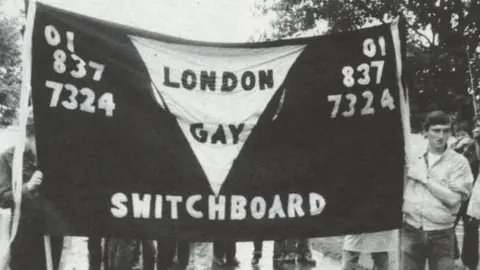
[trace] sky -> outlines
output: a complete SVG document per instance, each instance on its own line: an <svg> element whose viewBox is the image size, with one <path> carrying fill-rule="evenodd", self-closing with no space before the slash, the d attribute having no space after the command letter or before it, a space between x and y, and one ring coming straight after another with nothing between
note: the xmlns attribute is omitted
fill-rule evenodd
<svg viewBox="0 0 480 270"><path fill-rule="evenodd" d="M119 23L181 38L211 42L246 42L252 35L256 35L260 32L268 32L272 29L268 24L273 16L255 16L254 4L262 0L36 0L44 3L81 14ZM23 8L24 0L3 0L7 2L3 9L12 14L18 13ZM320 24L317 29L298 34L305 36L323 34L328 26ZM430 28L419 30L432 41L433 35ZM422 40L425 46L429 46L427 40ZM274 3L275 0L268 0Z"/></svg>
<svg viewBox="0 0 480 270"><path fill-rule="evenodd" d="M258 28L266 27L267 20L253 16L254 0L134 0L39 0L41 2L67 10L94 17L169 35L188 39L215 42L245 42ZM8 11L14 13L23 7L23 0L6 0Z"/></svg>

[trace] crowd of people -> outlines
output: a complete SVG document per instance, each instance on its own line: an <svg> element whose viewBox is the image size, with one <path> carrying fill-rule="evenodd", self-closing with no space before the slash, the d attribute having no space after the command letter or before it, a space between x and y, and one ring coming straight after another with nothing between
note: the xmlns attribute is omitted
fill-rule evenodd
<svg viewBox="0 0 480 270"><path fill-rule="evenodd" d="M480 186L474 182L479 173L480 159L480 114L474 118L474 126L470 128L466 122L453 123L451 118L446 112L435 111L428 114L424 122L424 133L427 143L425 149L407 156L403 209L404 217L400 232L401 254L400 263L405 270L425 270L428 263L428 270L454 270L455 260L461 258L468 270L477 269L479 259L478 236L480 213ZM236 243L232 241L215 241L211 243L202 243L174 242L162 239L151 240L104 239L92 237L88 239L89 265L92 270L143 269L147 270L171 268L174 263L188 269L192 266L196 269L211 269L212 265L234 267L239 265L236 255ZM10 270L46 269L46 264L43 231L45 203L38 199L38 192L43 180L43 173L36 168L36 152L33 123L31 118L27 125L27 140L24 158L21 217L17 234L11 246L10 259ZM389 269L389 252L396 251L393 242L395 231L388 231L346 236L343 247L342 270L356 270L361 253L370 254L374 264L374 269ZM274 242L273 263L315 265L308 239L285 239ZM0 157L0 208L12 208L14 204L12 189L12 165L14 149L9 147ZM63 237L51 237L52 260L54 269L58 269L63 245ZM258 265L262 257L263 241L254 241L254 249L251 261L251 265ZM455 231L460 219L465 230L461 255ZM136 266L141 260L142 266Z"/></svg>

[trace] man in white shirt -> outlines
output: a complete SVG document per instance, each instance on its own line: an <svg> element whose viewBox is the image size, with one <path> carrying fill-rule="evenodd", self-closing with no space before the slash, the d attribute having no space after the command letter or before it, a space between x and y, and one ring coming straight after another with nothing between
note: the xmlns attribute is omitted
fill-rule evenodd
<svg viewBox="0 0 480 270"><path fill-rule="evenodd" d="M448 115L441 111L435 111L427 115L425 123L425 135L428 141L426 149L419 154L409 158L403 205L404 223L402 230L402 256L403 270L424 270L428 259L429 270L449 270L454 269L454 227L455 217L459 210L462 202L468 199L472 189L473 177L468 161L464 156L447 147L447 143L451 133L451 121Z"/></svg>

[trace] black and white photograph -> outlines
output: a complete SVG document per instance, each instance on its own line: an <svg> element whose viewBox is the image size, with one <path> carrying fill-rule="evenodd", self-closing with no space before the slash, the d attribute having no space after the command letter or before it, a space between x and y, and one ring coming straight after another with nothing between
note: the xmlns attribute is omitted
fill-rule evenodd
<svg viewBox="0 0 480 270"><path fill-rule="evenodd" d="M476 184L480 163L480 0L392 0L388 1L314 0L0 0L0 270L221 270L477 270L479 261L480 184Z"/></svg>

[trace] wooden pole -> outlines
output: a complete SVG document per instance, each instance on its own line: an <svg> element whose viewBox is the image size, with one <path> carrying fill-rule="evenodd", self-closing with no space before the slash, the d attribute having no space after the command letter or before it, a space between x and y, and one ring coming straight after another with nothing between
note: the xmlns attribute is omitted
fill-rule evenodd
<svg viewBox="0 0 480 270"><path fill-rule="evenodd" d="M51 243L51 239L49 235L45 235L44 238L45 256L47 268L47 270L53 270L52 254Z"/></svg>

